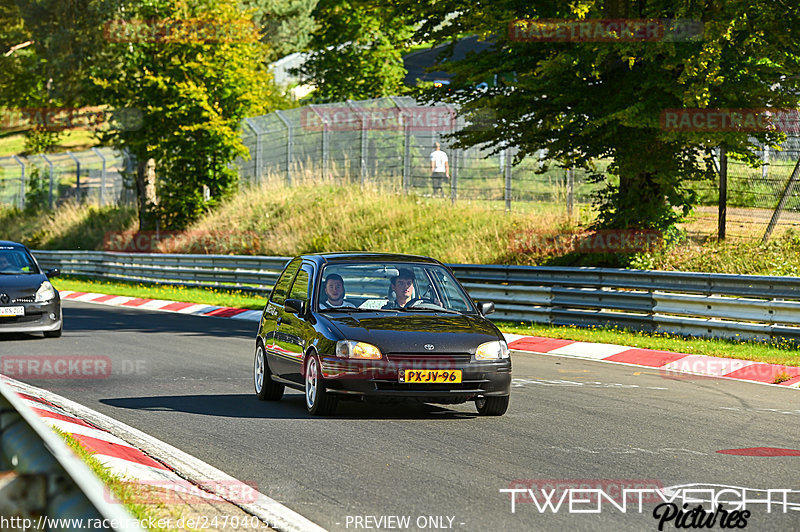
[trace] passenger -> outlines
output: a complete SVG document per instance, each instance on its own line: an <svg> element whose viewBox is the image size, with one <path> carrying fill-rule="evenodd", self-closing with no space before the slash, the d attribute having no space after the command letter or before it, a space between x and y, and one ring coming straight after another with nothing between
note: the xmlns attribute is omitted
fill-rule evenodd
<svg viewBox="0 0 800 532"><path fill-rule="evenodd" d="M382 307L384 309L391 309L404 308L410 303L415 301L414 294L414 281L415 277L413 273L410 269L402 268L398 270L398 275L391 279L391 290L393 296L387 304Z"/></svg>
<svg viewBox="0 0 800 532"><path fill-rule="evenodd" d="M320 310L335 308L355 308L355 305L344 300L345 291L344 287L343 278L337 274L331 274L325 279L324 286L324 290L326 298L320 302Z"/></svg>

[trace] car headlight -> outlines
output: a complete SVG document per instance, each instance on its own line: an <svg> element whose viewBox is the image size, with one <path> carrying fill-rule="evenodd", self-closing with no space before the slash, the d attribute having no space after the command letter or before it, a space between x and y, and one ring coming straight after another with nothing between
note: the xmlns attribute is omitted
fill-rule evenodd
<svg viewBox="0 0 800 532"><path fill-rule="evenodd" d="M337 341L336 348L336 356L345 358L375 360L381 359L382 355L380 351L376 346L366 343L347 340Z"/></svg>
<svg viewBox="0 0 800 532"><path fill-rule="evenodd" d="M35 295L35 302L40 303L48 302L56 297L55 289L49 281L44 281L40 286Z"/></svg>
<svg viewBox="0 0 800 532"><path fill-rule="evenodd" d="M507 344L505 341L492 341L480 345L477 349L475 355L475 360L496 360L509 358L509 352Z"/></svg>

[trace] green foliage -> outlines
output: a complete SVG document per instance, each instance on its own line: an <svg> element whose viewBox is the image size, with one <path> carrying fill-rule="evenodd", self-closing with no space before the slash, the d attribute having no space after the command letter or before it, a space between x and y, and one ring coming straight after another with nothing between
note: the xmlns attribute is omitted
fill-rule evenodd
<svg viewBox="0 0 800 532"><path fill-rule="evenodd" d="M149 0L135 4L127 15L130 19L184 21L188 27L237 28L231 37L210 41L191 33L158 40L118 43L110 46L107 61L97 65L93 79L108 102L115 107L140 109L144 115L141 129L112 131L105 138L116 146L128 149L140 161L155 159L160 201L159 213L165 228L182 228L236 190L237 173L231 166L235 156L248 154L240 138L240 123L244 117L265 113L281 104L282 100L261 60L266 52L259 35L252 27L250 14L240 11L235 1L187 0ZM202 195L203 184L211 190L211 200L204 203Z"/></svg>
<svg viewBox="0 0 800 532"><path fill-rule="evenodd" d="M490 39L492 44L486 51L468 54L464 60L448 62L441 66L453 74L453 92L427 91L427 99L455 102L474 125L456 136L459 148L487 144L498 150L509 144L519 148L517 161L544 148L559 165L591 169L592 160L612 158L609 174L594 176L605 187L597 194L598 228L651 228L664 230L686 216L694 199L691 182L712 179L711 150L724 145L730 156L758 165L749 136L771 145L782 138L776 132L670 132L660 128L661 111L674 108L797 108L800 76L800 42L785 30L800 27L800 10L797 5L788 6L764 0L690 1L678 3L666 0L568 1L542 0L522 3L512 0L478 3L465 1L395 0L393 6L415 13L422 22L414 37L435 42L451 41L464 31ZM524 42L514 39L508 25L515 19L685 19L703 22L703 39L651 42ZM507 81L482 91L474 90L475 82L496 75ZM608 178L618 178L618 186Z"/></svg>
<svg viewBox="0 0 800 532"><path fill-rule="evenodd" d="M27 181L25 192L25 213L30 215L38 212L47 209L49 205L49 183L50 185L49 173L45 176L40 167L33 166L30 170Z"/></svg>
<svg viewBox="0 0 800 532"><path fill-rule="evenodd" d="M266 61L273 61L290 54L305 50L310 42L312 33L315 29L315 24L312 13L317 4L317 0L241 0L243 8L254 10L253 18L261 29L263 35L262 41L268 45Z"/></svg>
<svg viewBox="0 0 800 532"><path fill-rule="evenodd" d="M409 39L413 33L414 16L401 10L394 10L389 4L366 0L320 0L314 12L314 17L318 25L311 42L312 55L298 71L303 82L316 86L315 97L321 101L344 101L348 99L360 100L400 94L404 89L403 80L406 74L402 58L403 49L409 45Z"/></svg>

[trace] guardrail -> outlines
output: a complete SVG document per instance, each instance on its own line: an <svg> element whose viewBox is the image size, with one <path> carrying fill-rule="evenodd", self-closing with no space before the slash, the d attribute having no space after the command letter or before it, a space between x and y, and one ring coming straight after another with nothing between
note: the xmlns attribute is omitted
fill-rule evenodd
<svg viewBox="0 0 800 532"><path fill-rule="evenodd" d="M475 299L495 301L497 313L491 316L496 319L531 321L544 324L590 326L613 325L643 330L702 336L766 340L783 338L800 341L800 278L614 269L451 264L453 271ZM264 292L269 291L289 257L206 255L148 254L89 251L36 251L35 256L45 268L59 267L67 274L89 275L107 279L156 281L196 286L225 286Z"/></svg>
<svg viewBox="0 0 800 532"><path fill-rule="evenodd" d="M0 474L0 529L5 530L76 530L80 527L121 532L141 531L139 524L118 502L112 502L106 489L83 462L68 448L65 442L40 420L34 411L27 406L5 382L0 381L0 470L14 470Z"/></svg>

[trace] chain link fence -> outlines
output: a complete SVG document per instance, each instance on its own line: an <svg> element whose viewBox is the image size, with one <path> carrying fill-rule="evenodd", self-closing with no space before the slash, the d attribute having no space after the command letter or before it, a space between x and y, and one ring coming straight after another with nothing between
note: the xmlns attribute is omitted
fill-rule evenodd
<svg viewBox="0 0 800 532"><path fill-rule="evenodd" d="M600 185L589 181L587 171L560 168L545 162L545 151L524 159L517 165L511 164L516 152L512 146L495 152L483 148L454 149L447 134L465 127L480 128L482 124L468 123L450 105L422 106L409 97L392 97L371 100L312 105L245 119L242 125L242 138L250 156L236 161L243 184L255 185L278 182L290 186L305 183L370 184L392 193L412 193L422 196L440 195L453 201L469 201L500 209L589 216L592 197ZM22 207L30 200L52 207L69 199L91 200L102 205L133 203L133 191L122 177L136 166L130 158L107 147L87 151L25 157L0 157L0 203ZM727 165L727 235L732 237L762 239L772 224L776 235L800 226L800 190L792 176L800 155L800 136L790 136L779 150L755 145L764 163L759 169L729 159ZM693 184L699 200L685 227L696 239L716 238L720 180ZM436 190L431 175L431 153L436 142L448 156L450 177ZM597 171L604 173L609 161L597 161Z"/></svg>
<svg viewBox="0 0 800 532"><path fill-rule="evenodd" d="M411 97L391 97L379 99L331 104L321 104L277 112L245 120L243 140L250 152L250 160L239 160L242 178L254 184L277 179L291 185L304 182L318 182L370 184L398 192L412 192L422 196L440 194L452 200L486 201L505 209L521 202L528 205L546 203L566 213L579 204L588 204L597 185L589 184L583 172L545 166L538 158L528 158L516 167L511 165L516 150L509 148L494 153L482 148L453 149L447 134L470 125L449 106L421 106ZM450 179L443 182L442 189L434 191L431 173L431 154L437 141L448 156Z"/></svg>
<svg viewBox="0 0 800 532"><path fill-rule="evenodd" d="M102 205L115 205L132 203L134 199L133 191L125 185L123 174L132 168L132 161L123 154L110 148L94 148L90 150L28 156L0 157L0 204L16 206L22 208L32 202L52 208L68 200L88 201Z"/></svg>

